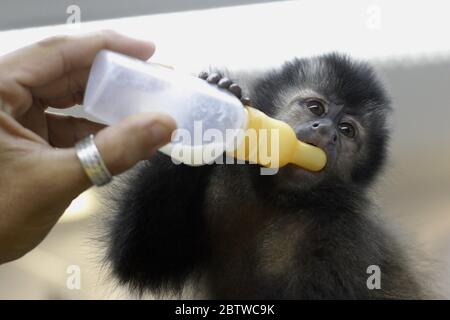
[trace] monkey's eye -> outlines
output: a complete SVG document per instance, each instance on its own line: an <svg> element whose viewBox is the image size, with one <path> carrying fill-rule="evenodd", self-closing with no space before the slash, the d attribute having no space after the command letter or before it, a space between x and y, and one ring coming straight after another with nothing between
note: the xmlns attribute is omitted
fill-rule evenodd
<svg viewBox="0 0 450 320"><path fill-rule="evenodd" d="M325 112L325 108L322 102L321 102L317 100L310 100L306 102L305 105L312 113L318 116L322 116Z"/></svg>
<svg viewBox="0 0 450 320"><path fill-rule="evenodd" d="M353 138L355 135L355 129L351 124L344 122L339 124L339 131L346 136L350 138Z"/></svg>

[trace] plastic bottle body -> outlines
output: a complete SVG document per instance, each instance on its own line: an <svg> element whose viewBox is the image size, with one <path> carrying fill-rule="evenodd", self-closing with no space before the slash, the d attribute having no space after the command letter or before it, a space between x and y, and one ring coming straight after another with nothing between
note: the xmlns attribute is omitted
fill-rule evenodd
<svg viewBox="0 0 450 320"><path fill-rule="evenodd" d="M240 101L228 92L213 87L203 80L162 67L148 63L109 51L103 50L98 54L93 63L84 98L84 106L87 113L109 124L113 124L130 115L142 112L158 112L167 114L175 120L177 127L171 142L159 150L188 165L200 165L212 162L226 151L234 150L239 143L247 122L246 113Z"/></svg>

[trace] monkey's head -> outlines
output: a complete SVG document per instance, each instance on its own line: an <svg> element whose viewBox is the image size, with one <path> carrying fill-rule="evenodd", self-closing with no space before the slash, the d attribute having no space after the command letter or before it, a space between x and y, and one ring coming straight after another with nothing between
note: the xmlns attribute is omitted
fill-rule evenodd
<svg viewBox="0 0 450 320"><path fill-rule="evenodd" d="M386 119L390 109L390 103L381 84L377 79L372 68L365 63L352 61L348 57L336 54L331 54L309 59L298 59L287 63L280 69L262 80L258 87L255 104L268 114L286 122L293 127L299 140L321 147L327 153L327 165L321 172L313 173L292 165L282 168L274 178L276 183L284 189L303 191L319 187L334 185L354 186L358 188L365 187L373 181L384 162L388 137Z"/></svg>

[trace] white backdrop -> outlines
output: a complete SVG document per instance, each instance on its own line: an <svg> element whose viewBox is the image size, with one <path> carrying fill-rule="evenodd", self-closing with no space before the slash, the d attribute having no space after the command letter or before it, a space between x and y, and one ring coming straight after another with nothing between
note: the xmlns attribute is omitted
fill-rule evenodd
<svg viewBox="0 0 450 320"><path fill-rule="evenodd" d="M129 35L154 41L158 45L154 60L174 65L178 68L189 71L198 70L208 64L253 68L279 62L293 56L304 56L331 51L342 51L363 59L435 59L450 52L449 32L450 28L450 2L443 0L420 1L414 0L305 0L301 1L288 1L215 9L88 22L80 25L61 25L0 32L0 54L4 53L51 35L80 33L102 29L113 29ZM82 22L84 7L80 7ZM62 17L70 15L65 12L61 12Z"/></svg>

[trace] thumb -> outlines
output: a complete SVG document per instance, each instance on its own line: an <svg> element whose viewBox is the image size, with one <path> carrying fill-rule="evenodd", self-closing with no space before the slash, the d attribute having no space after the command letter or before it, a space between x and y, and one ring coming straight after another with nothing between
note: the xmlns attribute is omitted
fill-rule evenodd
<svg viewBox="0 0 450 320"><path fill-rule="evenodd" d="M116 175L121 173L132 167L141 160L147 159L151 156L162 146L170 142L171 134L176 128L175 121L170 117L163 114L153 113L142 113L133 115L114 125L101 130L95 135L95 143L106 166L112 175ZM70 194L77 194L92 185L85 172L75 152L74 148L54 150L51 163L58 164L51 166L52 173L47 172L53 177L52 184L55 186L59 186Z"/></svg>
<svg viewBox="0 0 450 320"><path fill-rule="evenodd" d="M98 132L95 138L96 145L108 169L112 175L118 174L134 166L138 161L147 159L151 156L162 146L170 142L171 134L176 128L175 121L171 118L163 114L151 113L141 113L129 117L117 124L106 128Z"/></svg>

